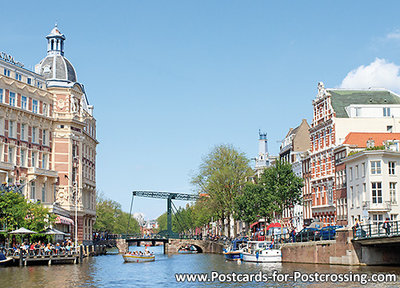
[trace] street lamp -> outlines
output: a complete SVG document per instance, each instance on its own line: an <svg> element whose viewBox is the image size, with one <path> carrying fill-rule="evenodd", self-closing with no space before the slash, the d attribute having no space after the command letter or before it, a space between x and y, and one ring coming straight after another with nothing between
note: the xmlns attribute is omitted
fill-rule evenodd
<svg viewBox="0 0 400 288"><path fill-rule="evenodd" d="M78 222L77 218L78 202L78 192L77 177L77 173L79 161L78 157L74 157L73 160L73 169L76 169L75 173L73 173L74 175L73 189L75 190L74 195L75 193L75 245L74 245L76 250L77 249L78 239Z"/></svg>

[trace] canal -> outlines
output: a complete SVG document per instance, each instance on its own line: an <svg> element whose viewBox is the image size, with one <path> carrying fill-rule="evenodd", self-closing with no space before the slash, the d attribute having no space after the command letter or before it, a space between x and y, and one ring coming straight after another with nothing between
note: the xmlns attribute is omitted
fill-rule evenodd
<svg viewBox="0 0 400 288"><path fill-rule="evenodd" d="M376 287L399 287L399 283L370 283L363 285L357 282L347 283L317 283L288 281L283 283L255 283L222 283L218 282L198 283L177 283L175 279L175 273L211 273L211 271L217 271L221 273L256 273L260 271L270 274L275 270L280 273L287 273L292 274L296 271L307 273L325 273L358 274L365 273L370 276L374 273L395 273L400 280L400 267L356 267L321 265L297 264L261 264L226 262L222 255L208 254L194 254L162 255L163 246L149 247L156 255L156 261L148 263L123 263L122 255L107 255L84 259L83 264L69 265L15 267L0 268L0 287L49 287L53 288L64 287ZM134 249L143 250L143 247L130 247Z"/></svg>

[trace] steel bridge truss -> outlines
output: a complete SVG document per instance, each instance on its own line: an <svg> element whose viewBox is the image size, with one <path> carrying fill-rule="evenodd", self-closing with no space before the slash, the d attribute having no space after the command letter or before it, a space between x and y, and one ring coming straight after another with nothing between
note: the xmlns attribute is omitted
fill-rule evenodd
<svg viewBox="0 0 400 288"><path fill-rule="evenodd" d="M196 201L199 197L198 195L192 194L181 193L173 192L151 191L132 191L132 197L130 211L130 216L128 222L127 235L129 230L129 221L131 217L134 197L144 197L149 198L166 199L167 201L167 239L173 235L172 226L172 205L174 205L176 211L177 210L175 206L172 202L172 200L191 201Z"/></svg>

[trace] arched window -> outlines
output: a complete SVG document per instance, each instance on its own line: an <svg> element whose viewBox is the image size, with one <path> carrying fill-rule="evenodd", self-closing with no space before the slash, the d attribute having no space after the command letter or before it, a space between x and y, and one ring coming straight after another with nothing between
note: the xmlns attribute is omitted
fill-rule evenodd
<svg viewBox="0 0 400 288"><path fill-rule="evenodd" d="M51 40L51 50L54 50L54 40Z"/></svg>

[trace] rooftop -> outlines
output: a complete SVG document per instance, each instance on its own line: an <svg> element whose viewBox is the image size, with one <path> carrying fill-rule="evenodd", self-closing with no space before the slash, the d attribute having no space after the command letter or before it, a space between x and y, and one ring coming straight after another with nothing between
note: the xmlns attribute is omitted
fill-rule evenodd
<svg viewBox="0 0 400 288"><path fill-rule="evenodd" d="M331 101L333 109L336 113L336 117L341 118L348 118L345 108L352 104L382 104L380 105L389 104L400 104L400 96L388 90L384 89L364 89L366 90L358 89L327 89L327 91L331 96Z"/></svg>
<svg viewBox="0 0 400 288"><path fill-rule="evenodd" d="M375 146L379 146L384 144L384 141L391 140L400 140L400 133L373 133L367 132L369 133L361 132L350 132L346 137L344 142L342 143L344 144L355 145L360 148L366 148L367 146L367 141L372 140L374 141Z"/></svg>

